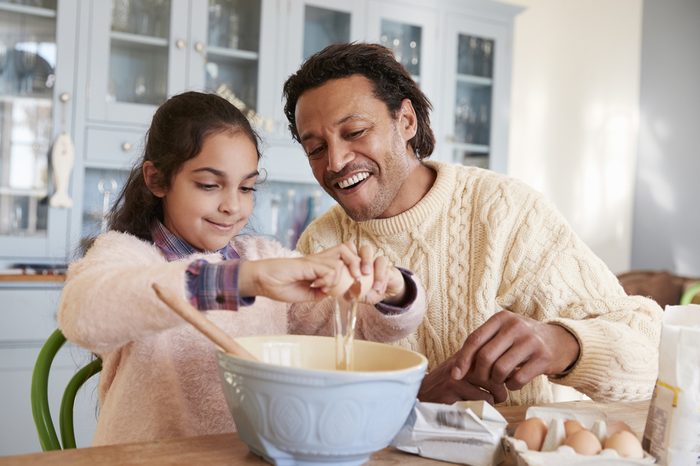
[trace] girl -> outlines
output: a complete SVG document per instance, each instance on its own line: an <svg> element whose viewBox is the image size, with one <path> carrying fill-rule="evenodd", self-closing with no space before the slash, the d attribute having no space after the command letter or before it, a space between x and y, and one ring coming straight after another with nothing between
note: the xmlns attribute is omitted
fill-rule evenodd
<svg viewBox="0 0 700 466"><path fill-rule="evenodd" d="M370 261L372 251L341 245L313 256L302 257L265 238L236 236L251 216L259 161L258 137L243 114L234 105L215 95L189 92L171 98L156 111L148 134L143 158L130 175L109 217L109 231L97 238L84 257L69 267L58 315L59 325L67 338L99 355L104 361L98 389L100 413L93 444L98 445L220 433L234 429L219 383L213 345L160 301L150 286L155 282L188 300L232 336L288 333L331 334L333 299L318 300L336 286L341 273L374 273L373 285L359 311L357 337L382 341L396 340L413 332L424 317L425 293L408 272L391 267L383 256ZM281 301L303 303L290 305Z"/></svg>

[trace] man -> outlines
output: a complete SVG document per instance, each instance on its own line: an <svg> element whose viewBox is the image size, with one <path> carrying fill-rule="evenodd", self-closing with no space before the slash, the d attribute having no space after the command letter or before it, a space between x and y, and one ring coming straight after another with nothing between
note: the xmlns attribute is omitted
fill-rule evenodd
<svg viewBox="0 0 700 466"><path fill-rule="evenodd" d="M397 265L413 270L421 278L428 295L428 312L417 333L398 343L427 355L430 365L418 396L423 400L449 403L464 399L485 399L492 403L531 404L552 401L551 382L572 386L598 400L649 398L655 381L661 310L651 299L627 296L609 269L577 238L560 214L537 193L516 180L481 169L427 161L435 145L429 119L430 102L388 49L375 44L333 44L310 58L284 83L285 111L293 137L302 144L317 182L339 203L311 224L303 234L297 246L304 254L354 239L359 232L362 242L371 243Z"/></svg>

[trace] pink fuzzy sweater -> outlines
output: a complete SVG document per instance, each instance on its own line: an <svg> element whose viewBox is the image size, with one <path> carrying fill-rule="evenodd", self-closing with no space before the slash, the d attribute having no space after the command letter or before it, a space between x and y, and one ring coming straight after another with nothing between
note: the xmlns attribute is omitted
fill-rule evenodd
<svg viewBox="0 0 700 466"><path fill-rule="evenodd" d="M186 297L185 270L196 256L214 262L221 260L219 254L197 255L169 263L157 247L127 234L110 232L100 236L85 257L70 266L58 313L59 326L69 340L99 355L104 361L99 383L99 416L93 445L101 445L230 432L235 428L224 398L217 370L214 345L158 300L151 288L152 282L157 282ZM332 303L330 299L315 303L291 305L258 296L254 305L235 311L206 311L206 316L232 336L296 333L332 335ZM399 315L384 315L373 306L362 305L358 312L357 337L384 342L403 338L415 331L424 316L426 301L422 286L417 281L418 296L409 310ZM234 238L233 246L243 259L255 259L297 255L272 241L257 237Z"/></svg>

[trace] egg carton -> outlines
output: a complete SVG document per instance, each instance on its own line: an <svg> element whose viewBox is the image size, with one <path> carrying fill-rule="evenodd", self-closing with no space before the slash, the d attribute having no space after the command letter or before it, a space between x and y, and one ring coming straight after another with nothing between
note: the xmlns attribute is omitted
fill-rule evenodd
<svg viewBox="0 0 700 466"><path fill-rule="evenodd" d="M654 464L657 460L645 451L643 459L621 457L615 449L604 449L596 455L586 455L578 454L572 447L560 444L565 437L563 423L564 419L575 419L594 434L602 444L607 432L607 426L605 413L595 410L586 409L576 410L560 410L553 408L532 407L528 411L525 418L538 417L548 425L548 430L543 443L542 451L529 450L525 442L510 436L504 436L503 443L505 455L513 459L513 463L518 466L555 466L566 465L585 466L589 465L596 466L603 464L607 466L642 466Z"/></svg>

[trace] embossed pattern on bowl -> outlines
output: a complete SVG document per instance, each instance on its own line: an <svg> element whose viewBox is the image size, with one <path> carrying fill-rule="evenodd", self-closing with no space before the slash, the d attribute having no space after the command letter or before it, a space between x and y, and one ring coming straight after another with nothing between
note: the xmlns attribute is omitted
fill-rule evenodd
<svg viewBox="0 0 700 466"><path fill-rule="evenodd" d="M394 346L364 341L355 341L356 371L335 371L335 340L329 337L286 335L269 337L244 337L237 340L260 359L281 363L287 366L241 359L222 352L217 353L225 395L240 436L252 451L272 463L281 465L326 463L358 465L367 461L372 453L387 446L404 423L412 407L427 366L427 360L420 354Z"/></svg>

